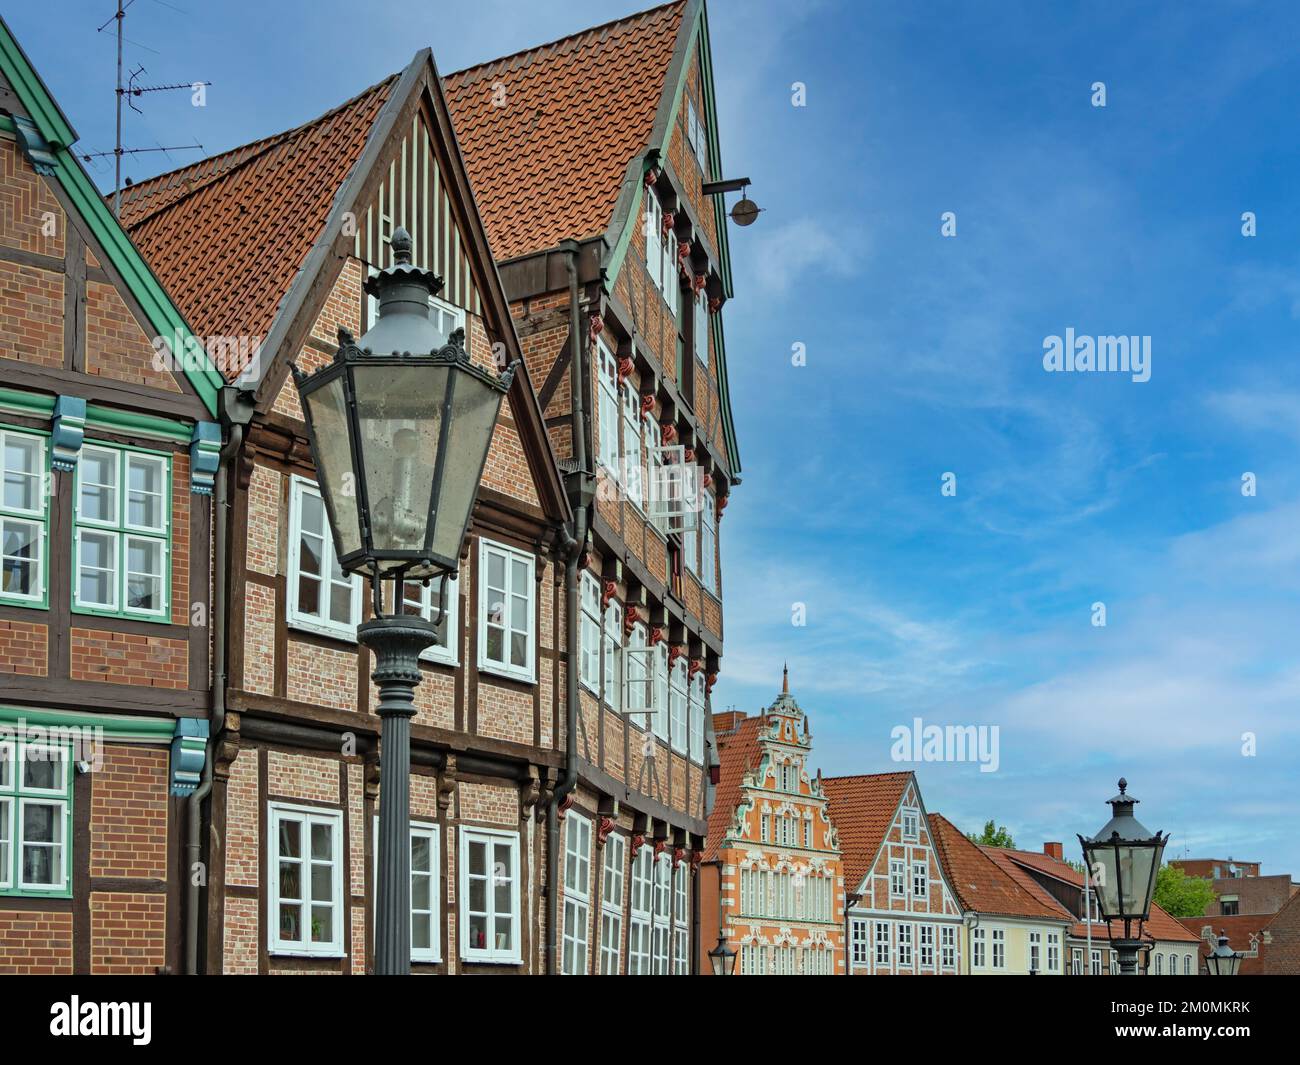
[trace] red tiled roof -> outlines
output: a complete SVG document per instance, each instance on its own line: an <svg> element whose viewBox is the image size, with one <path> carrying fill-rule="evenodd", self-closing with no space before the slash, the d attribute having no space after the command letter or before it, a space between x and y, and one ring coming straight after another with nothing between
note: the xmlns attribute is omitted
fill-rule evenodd
<svg viewBox="0 0 1300 1065"><path fill-rule="evenodd" d="M1011 860L1023 866L1050 875L1080 888L1085 884L1083 874L1065 862L1038 852L1004 849L1003 853ZM1174 918L1153 901L1150 915L1144 926L1144 938L1175 942L1188 942L1196 939ZM1077 922L1070 934L1081 938L1086 935L1086 924ZM1093 925L1093 936L1097 937L1100 925ZM1122 931L1117 927L1113 933L1117 938Z"/></svg>
<svg viewBox="0 0 1300 1065"><path fill-rule="evenodd" d="M709 817L704 860L712 860L717 857L720 842L727 832L740 799L742 778L747 770L756 766L760 755L759 728L764 718L760 715L742 720L735 730L716 737L720 767L719 782L715 790L715 801Z"/></svg>
<svg viewBox="0 0 1300 1065"><path fill-rule="evenodd" d="M335 195L360 154L372 126L396 80L396 74L322 116L296 128L143 182L123 191L121 221L199 336L266 337L280 301L326 222ZM242 365L221 367L232 380Z"/></svg>
<svg viewBox="0 0 1300 1065"><path fill-rule="evenodd" d="M1053 902L1044 902L1039 895L1026 889L997 862L942 815L932 813L928 818L934 843L948 881L964 910L987 914L1061 920L1067 920L1071 917L1063 908Z"/></svg>
<svg viewBox="0 0 1300 1065"><path fill-rule="evenodd" d="M840 777L823 777L823 789L829 800L829 813L839 838L844 866L846 891L855 892L871 868L891 823L905 788L912 776L910 771Z"/></svg>
<svg viewBox="0 0 1300 1065"><path fill-rule="evenodd" d="M1062 904L1021 866L1011 859L1008 851L1002 848L981 846L981 850L1021 887L1035 897L1041 904L1055 909L1064 916L1072 918L1073 916L1066 907Z"/></svg>
<svg viewBox="0 0 1300 1065"><path fill-rule="evenodd" d="M560 40L448 75L444 80L444 90L494 256L501 260L555 246L565 238L581 239L602 233L609 224L629 160L647 146L686 5L685 0L678 1L580 32Z"/></svg>

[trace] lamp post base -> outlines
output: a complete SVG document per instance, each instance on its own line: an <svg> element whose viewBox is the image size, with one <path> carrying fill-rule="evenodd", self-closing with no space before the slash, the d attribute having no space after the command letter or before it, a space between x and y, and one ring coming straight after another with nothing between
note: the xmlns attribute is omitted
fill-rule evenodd
<svg viewBox="0 0 1300 1065"><path fill-rule="evenodd" d="M376 654L372 679L379 688L379 703L375 709L381 720L381 767L374 972L381 975L406 975L410 973L410 719L415 715L414 692L420 681L419 653L437 641L437 627L419 617L376 618L358 626L358 641Z"/></svg>
<svg viewBox="0 0 1300 1065"><path fill-rule="evenodd" d="M1116 952L1120 971L1119 975L1139 975L1138 954L1144 945L1141 940L1126 939L1112 940L1112 945Z"/></svg>

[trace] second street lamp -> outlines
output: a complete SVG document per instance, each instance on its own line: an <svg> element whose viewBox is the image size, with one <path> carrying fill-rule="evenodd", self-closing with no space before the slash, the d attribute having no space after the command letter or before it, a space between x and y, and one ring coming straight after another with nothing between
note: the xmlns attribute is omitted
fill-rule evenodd
<svg viewBox="0 0 1300 1065"><path fill-rule="evenodd" d="M374 618L358 627L358 640L374 652L382 746L375 946L375 972L399 975L410 972L410 861L409 818L410 720L415 714L414 691L420 682L419 653L435 642L444 611L446 580L454 575L500 406L515 371L511 365L499 378L471 362L460 329L445 337L429 318L429 299L443 284L435 274L411 265L411 237L400 227L392 233L393 265L366 280L365 291L378 299L378 321L358 342L342 328L334 361L310 376L293 367L319 482L341 569L370 580ZM400 613L403 582L439 580L437 615L429 620ZM384 616L383 581L392 581L395 616Z"/></svg>
<svg viewBox="0 0 1300 1065"><path fill-rule="evenodd" d="M1220 931L1216 945L1210 952L1206 960L1206 970L1208 975L1235 975L1239 974L1242 958L1241 954L1231 949L1226 931Z"/></svg>
<svg viewBox="0 0 1300 1065"><path fill-rule="evenodd" d="M1118 957L1121 975L1138 975L1137 955L1142 946L1142 927L1149 915L1157 875L1168 836L1157 832L1153 835L1133 815L1133 807L1140 801L1126 794L1127 780L1120 778L1118 795L1107 801L1112 806L1113 818L1092 838L1078 836L1101 916L1113 931L1114 922L1122 922L1122 938L1111 940Z"/></svg>

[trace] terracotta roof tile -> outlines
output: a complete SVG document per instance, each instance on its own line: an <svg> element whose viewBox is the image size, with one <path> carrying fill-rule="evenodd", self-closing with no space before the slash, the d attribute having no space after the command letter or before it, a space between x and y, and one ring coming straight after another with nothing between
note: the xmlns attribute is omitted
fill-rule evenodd
<svg viewBox="0 0 1300 1065"><path fill-rule="evenodd" d="M727 832L741 795L741 782L747 770L756 766L760 755L759 729L763 716L742 719L733 730L716 736L720 766L719 782L715 790L715 801L709 817L704 860L714 860L717 856L720 842Z"/></svg>
<svg viewBox="0 0 1300 1065"><path fill-rule="evenodd" d="M602 233L610 221L629 160L647 146L686 4L676 1L519 53L448 75L443 86L494 256L501 260L554 246L567 237L580 239Z"/></svg>
<svg viewBox="0 0 1300 1065"><path fill-rule="evenodd" d="M1039 895L1026 889L997 862L942 815L932 813L928 818L934 843L944 869L946 878L956 894L963 910L986 914L1059 920L1071 920L1071 915L1057 904L1045 902Z"/></svg>
<svg viewBox="0 0 1300 1065"><path fill-rule="evenodd" d="M334 197L364 146L369 133L396 80L396 74L322 116L299 127L132 186L123 192L121 221L199 336L265 337L280 302L327 219ZM242 363L220 367L229 379L238 376Z"/></svg>
<svg viewBox="0 0 1300 1065"><path fill-rule="evenodd" d="M829 800L830 817L837 830L844 864L846 891L855 891L871 867L888 830L906 786L912 776L910 771L852 776L823 778L823 788Z"/></svg>

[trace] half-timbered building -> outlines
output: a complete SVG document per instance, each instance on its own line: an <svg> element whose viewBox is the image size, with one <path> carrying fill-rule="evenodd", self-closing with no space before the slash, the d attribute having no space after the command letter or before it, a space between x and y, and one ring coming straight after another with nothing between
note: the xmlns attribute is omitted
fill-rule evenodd
<svg viewBox="0 0 1300 1065"><path fill-rule="evenodd" d="M216 399L220 380L188 323L122 230L70 148L78 137L8 29L0 20L0 511L0 973L152 973L180 968L183 884L189 879L185 843L208 730L212 490L220 446Z"/></svg>
<svg viewBox="0 0 1300 1065"><path fill-rule="evenodd" d="M844 975L844 885L837 834L830 817L820 772L810 769L812 738L806 714L790 692L785 672L781 692L769 707L752 717L732 709L712 716L721 767L702 868L700 960L702 973L710 973L706 954L723 938L738 955L736 972L741 975Z"/></svg>
<svg viewBox="0 0 1300 1065"><path fill-rule="evenodd" d="M914 773L909 772L823 778L823 788L830 801L830 816L837 829L843 857L847 916L847 971L849 975L957 975L962 972L962 909L944 871Z"/></svg>

